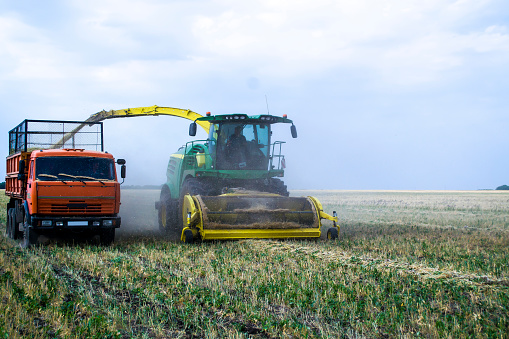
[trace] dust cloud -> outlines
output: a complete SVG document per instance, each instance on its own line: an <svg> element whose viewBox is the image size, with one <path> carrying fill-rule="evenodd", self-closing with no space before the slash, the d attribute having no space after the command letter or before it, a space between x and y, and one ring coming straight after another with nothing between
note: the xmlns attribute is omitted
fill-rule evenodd
<svg viewBox="0 0 509 339"><path fill-rule="evenodd" d="M116 232L116 240L124 238L141 237L147 237L160 236L160 232L158 226L158 220L157 211L155 208L155 202L159 200L160 190L144 189L123 189L121 192L121 204L120 208L121 226Z"/></svg>

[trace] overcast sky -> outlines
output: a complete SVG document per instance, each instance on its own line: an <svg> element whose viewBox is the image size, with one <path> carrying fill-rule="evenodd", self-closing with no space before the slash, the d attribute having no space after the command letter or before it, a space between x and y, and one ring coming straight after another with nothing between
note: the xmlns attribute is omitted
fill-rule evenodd
<svg viewBox="0 0 509 339"><path fill-rule="evenodd" d="M82 120L101 110L158 105L190 109L196 112L262 114L267 112L266 97L271 115L287 115L297 126L299 137L292 140L288 126L278 129L276 139L287 141L284 147L287 167L285 181L291 189L484 189L509 184L509 2L505 0L267 0L251 1L75 0L49 1L0 0L0 76L1 132L4 136L0 151L7 156L7 132L24 119ZM145 117L104 121L106 150L127 161L128 173L126 184L164 184L169 155L191 138L188 134L189 120L169 117Z"/></svg>

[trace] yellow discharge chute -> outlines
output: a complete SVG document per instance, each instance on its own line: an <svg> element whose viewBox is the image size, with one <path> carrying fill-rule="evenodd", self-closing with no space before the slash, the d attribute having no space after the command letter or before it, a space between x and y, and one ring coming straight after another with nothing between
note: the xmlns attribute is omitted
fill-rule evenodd
<svg viewBox="0 0 509 339"><path fill-rule="evenodd" d="M54 144L51 148L60 148L70 139L85 126L87 122L99 122L108 119L129 117L152 116L164 115L180 117L194 121L203 116L190 110L170 107L162 107L155 105L148 107L142 107L113 110L108 111L104 110L91 115L85 122L64 136L61 140ZM206 121L197 121L196 123L204 129L208 133L209 131L210 123Z"/></svg>

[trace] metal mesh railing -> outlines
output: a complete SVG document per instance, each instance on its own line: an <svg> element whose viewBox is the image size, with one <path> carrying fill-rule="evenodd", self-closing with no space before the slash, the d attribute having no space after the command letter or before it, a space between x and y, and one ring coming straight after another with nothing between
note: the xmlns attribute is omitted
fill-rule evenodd
<svg viewBox="0 0 509 339"><path fill-rule="evenodd" d="M29 151L39 149L46 149L69 148L103 151L103 131L101 122L87 123L75 121L29 120L25 120L9 132L9 154L14 154L23 151Z"/></svg>

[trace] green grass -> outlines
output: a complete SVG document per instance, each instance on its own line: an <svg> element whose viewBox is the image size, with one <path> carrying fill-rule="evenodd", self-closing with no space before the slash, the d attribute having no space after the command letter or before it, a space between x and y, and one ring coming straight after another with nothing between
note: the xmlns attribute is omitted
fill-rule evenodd
<svg viewBox="0 0 509 339"><path fill-rule="evenodd" d="M341 216L340 241L262 241L252 240L202 243L190 246L159 237L152 229L134 236L119 236L112 247L104 248L91 244L52 243L29 250L23 250L13 241L0 236L0 338L32 337L37 338L173 338L230 337L234 338L407 337L472 337L505 338L509 332L509 299L508 246L509 194L492 195L473 192L371 192L319 191L291 193L318 196L328 213L335 208ZM126 207L141 192L131 191L122 194Z"/></svg>

